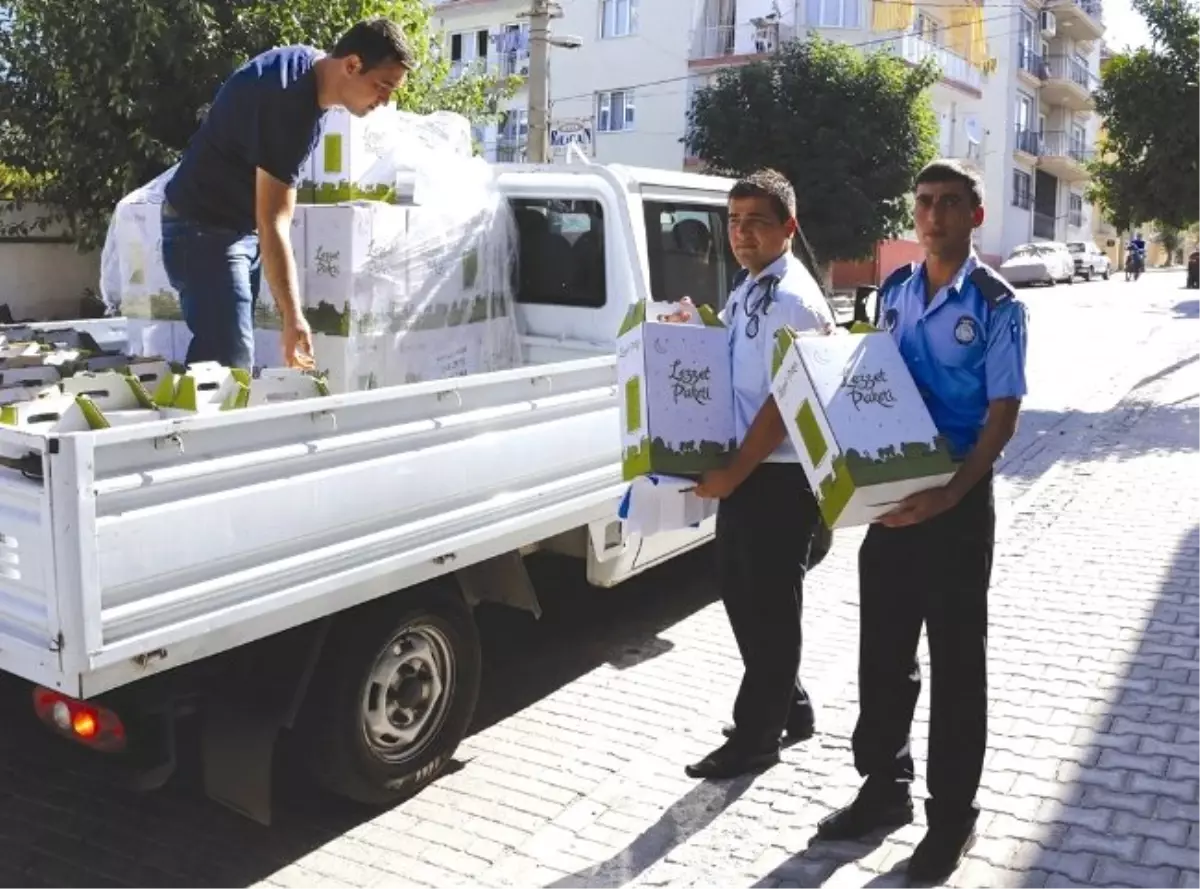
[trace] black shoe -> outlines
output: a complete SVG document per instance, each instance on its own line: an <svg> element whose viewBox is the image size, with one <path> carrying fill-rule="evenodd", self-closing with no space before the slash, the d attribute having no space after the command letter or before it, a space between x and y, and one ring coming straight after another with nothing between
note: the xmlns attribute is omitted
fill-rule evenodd
<svg viewBox="0 0 1200 889"><path fill-rule="evenodd" d="M789 720L783 737L786 742L793 743L805 741L811 739L815 733L815 723L812 715ZM732 738L736 733L736 726L732 723L724 725L721 732L725 738Z"/></svg>
<svg viewBox="0 0 1200 889"><path fill-rule="evenodd" d="M973 820L964 824L931 826L925 836L915 849L907 868L908 881L910 885L923 885L943 882L953 874L964 856L975 843L976 835Z"/></svg>
<svg viewBox="0 0 1200 889"><path fill-rule="evenodd" d="M865 795L861 792L851 804L822 819L818 824L817 835L822 840L834 841L859 839L878 830L902 827L913 821L914 811L911 799L907 796L891 800Z"/></svg>
<svg viewBox="0 0 1200 889"><path fill-rule="evenodd" d="M749 751L728 741L698 762L685 767L685 773L691 778L726 779L745 774L763 771L779 763L780 759L778 749L771 749L756 751Z"/></svg>

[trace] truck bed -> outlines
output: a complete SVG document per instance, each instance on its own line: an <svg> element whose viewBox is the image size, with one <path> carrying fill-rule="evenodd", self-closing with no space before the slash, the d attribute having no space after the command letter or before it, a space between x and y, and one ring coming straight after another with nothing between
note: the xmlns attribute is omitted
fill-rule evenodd
<svg viewBox="0 0 1200 889"><path fill-rule="evenodd" d="M335 612L615 514L621 484L614 358L602 357L484 375L52 437L10 429L0 430L0 454L26 457L24 466L0 468L0 669L78 697L87 697Z"/></svg>

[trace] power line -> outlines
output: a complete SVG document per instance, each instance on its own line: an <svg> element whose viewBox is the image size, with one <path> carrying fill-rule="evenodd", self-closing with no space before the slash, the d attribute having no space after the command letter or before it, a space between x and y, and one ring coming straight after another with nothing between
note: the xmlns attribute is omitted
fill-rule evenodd
<svg viewBox="0 0 1200 889"><path fill-rule="evenodd" d="M636 90L643 87L663 85L688 81L702 73L693 71L686 74L637 83L610 87L602 91ZM890 43L906 35L901 34L854 43L842 43L842 45L854 48ZM561 102L594 97L596 90L586 93L551 98L551 102ZM975 23L968 22L955 25L947 25L940 28L941 33L961 27L973 27ZM982 19L981 23L1009 19L1010 15L1003 15ZM1013 36L1018 31L1010 31L1004 34L993 36L997 38Z"/></svg>

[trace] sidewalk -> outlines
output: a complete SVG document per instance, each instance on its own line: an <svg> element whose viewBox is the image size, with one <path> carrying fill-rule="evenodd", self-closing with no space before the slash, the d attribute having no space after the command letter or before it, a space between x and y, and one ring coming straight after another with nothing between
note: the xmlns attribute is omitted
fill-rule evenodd
<svg viewBox="0 0 1200 889"><path fill-rule="evenodd" d="M1039 462L1035 482L1018 485L1002 522L991 600L991 741L981 801L980 840L953 882L959 886L1198 886L1198 560L1196 452L1200 367L1190 346L1179 362L1140 382L1115 409L1094 411L1084 422L1041 429L1049 443L1028 457ZM723 610L715 604L661 633L609 653L609 663L468 740L458 756L466 765L410 801L312 852L267 879L267 884L294 885L690 886L901 886L903 865L924 830L919 823L873 843L811 844L816 821L849 799L859 782L848 749L856 711L857 610L855 557L861 532L839 533L832 555L811 578L805 617L805 678L818 706L818 737L785 752L783 764L755 778L709 784L685 778L682 767L716 745L742 671ZM927 679L914 736L919 771L925 756Z"/></svg>

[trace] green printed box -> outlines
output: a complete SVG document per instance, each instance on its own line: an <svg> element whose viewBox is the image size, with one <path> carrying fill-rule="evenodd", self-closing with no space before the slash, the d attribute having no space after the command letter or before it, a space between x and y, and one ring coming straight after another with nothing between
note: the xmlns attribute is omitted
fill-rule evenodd
<svg viewBox="0 0 1200 889"><path fill-rule="evenodd" d="M891 336L877 332L827 336L803 335L784 328L777 336L773 359L773 393L827 525L832 528L871 523L911 493L945 484L955 471L945 440L940 436Z"/></svg>

